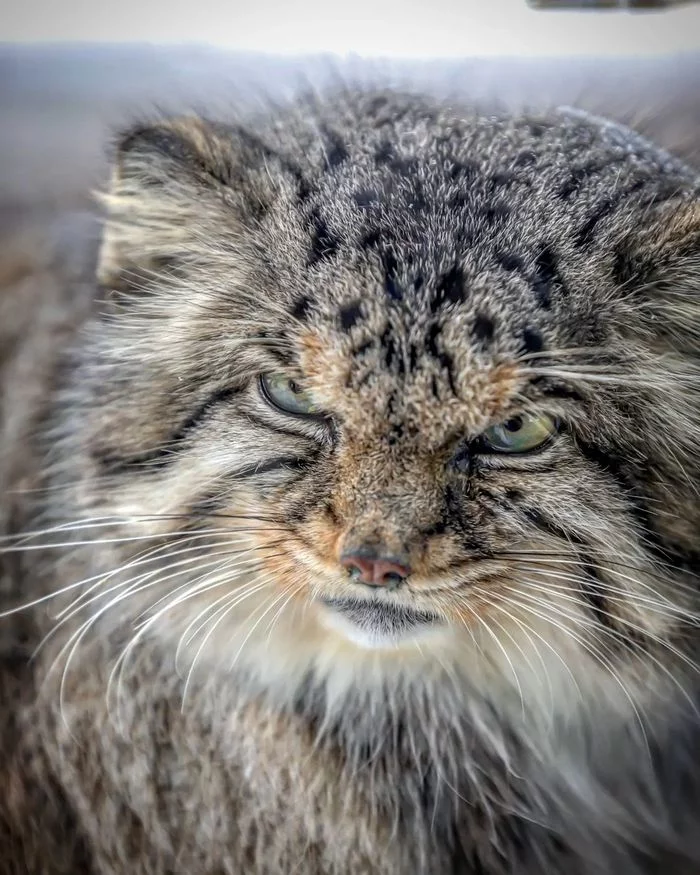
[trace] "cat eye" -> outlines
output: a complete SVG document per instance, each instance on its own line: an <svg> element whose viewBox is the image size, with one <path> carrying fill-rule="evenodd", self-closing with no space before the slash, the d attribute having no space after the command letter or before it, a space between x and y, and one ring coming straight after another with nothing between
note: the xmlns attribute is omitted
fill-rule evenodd
<svg viewBox="0 0 700 875"><path fill-rule="evenodd" d="M482 440L487 450L500 453L525 453L541 448L551 440L557 431L558 425L555 419L547 414L535 415L523 414L488 429L482 435Z"/></svg>
<svg viewBox="0 0 700 875"><path fill-rule="evenodd" d="M320 411L315 406L309 394L302 389L292 380L281 374L265 374L260 377L260 385L262 394L269 404L285 413L298 416L315 416L320 415Z"/></svg>

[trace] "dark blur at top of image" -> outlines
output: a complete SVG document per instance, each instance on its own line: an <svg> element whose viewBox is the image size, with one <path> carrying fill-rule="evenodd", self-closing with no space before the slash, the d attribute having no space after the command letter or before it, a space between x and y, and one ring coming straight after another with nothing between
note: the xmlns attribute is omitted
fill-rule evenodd
<svg viewBox="0 0 700 875"><path fill-rule="evenodd" d="M570 10L590 10L594 11L605 10L615 11L636 10L657 10L685 5L699 0L528 0L529 4L536 8Z"/></svg>

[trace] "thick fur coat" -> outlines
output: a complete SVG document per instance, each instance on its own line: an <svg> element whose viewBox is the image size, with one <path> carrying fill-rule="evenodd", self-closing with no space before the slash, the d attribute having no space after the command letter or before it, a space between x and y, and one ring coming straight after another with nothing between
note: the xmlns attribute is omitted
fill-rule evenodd
<svg viewBox="0 0 700 875"><path fill-rule="evenodd" d="M285 873L355 875L450 872L489 875L700 872L698 678L700 200L696 170L631 130L567 108L513 115L406 94L346 88L243 120L165 119L134 127L119 142L102 222L82 221L55 238L17 238L3 261L1 519L3 681L0 690L0 872L178 875L188 873ZM403 579L372 588L349 573L344 557L374 555L390 556ZM546 439L513 453L502 441L526 427L546 430Z"/></svg>

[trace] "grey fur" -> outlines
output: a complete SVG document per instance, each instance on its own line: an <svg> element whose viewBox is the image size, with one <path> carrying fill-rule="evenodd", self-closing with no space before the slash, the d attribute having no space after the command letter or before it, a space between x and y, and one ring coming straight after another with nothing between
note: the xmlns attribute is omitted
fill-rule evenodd
<svg viewBox="0 0 700 875"><path fill-rule="evenodd" d="M700 208L696 173L640 137L563 109L540 115L507 115L405 94L340 90L242 123L166 120L134 128L119 143L97 268L99 295L93 284L95 250L71 265L47 253L46 268L8 270L6 301L19 301L29 286L40 290L28 318L11 335L16 347L2 366L6 392L17 391L21 362L46 349L30 401L3 421L5 508L5 605L34 604L5 618L1 778L10 789L0 804L0 873L340 873L633 874L700 871L697 682L698 561ZM414 568L410 589L375 597L441 614L450 633L392 651L365 649L323 626L320 597L356 597L333 552L342 543L382 542ZM528 410L545 411L567 425L543 452L514 459L487 455L479 441L486 428ZM331 419L293 420L268 406L258 392L257 375L281 369L299 381ZM39 656L28 666L25 650L41 642ZM193 594L210 571L214 588Z"/></svg>

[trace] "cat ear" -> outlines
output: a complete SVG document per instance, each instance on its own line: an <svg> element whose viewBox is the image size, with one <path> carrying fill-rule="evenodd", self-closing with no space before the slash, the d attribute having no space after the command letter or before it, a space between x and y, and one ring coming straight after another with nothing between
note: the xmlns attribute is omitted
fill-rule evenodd
<svg viewBox="0 0 700 875"><path fill-rule="evenodd" d="M618 286L628 291L650 330L671 337L674 347L696 356L700 351L700 196L689 195L644 211L639 220L637 229L616 244L613 250L613 276Z"/></svg>
<svg viewBox="0 0 700 875"><path fill-rule="evenodd" d="M229 224L232 229L240 223L241 203L238 191L245 162L230 133L223 128L194 117L174 119L131 129L118 143L108 191L99 197L106 210L106 218L97 274L99 282L108 289L123 290L142 284L172 262L185 255L193 256L214 227L220 232Z"/></svg>
<svg viewBox="0 0 700 875"><path fill-rule="evenodd" d="M608 144L637 155L651 158L663 173L673 172L687 174L688 168L682 160L661 147L648 138L632 128L619 122L597 115L585 110L568 106L561 106L557 108L558 113L572 120L584 122L588 127L596 127L599 137ZM642 119L637 119L635 124L641 123Z"/></svg>

